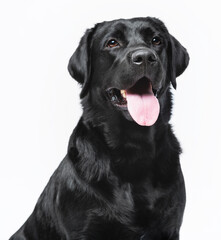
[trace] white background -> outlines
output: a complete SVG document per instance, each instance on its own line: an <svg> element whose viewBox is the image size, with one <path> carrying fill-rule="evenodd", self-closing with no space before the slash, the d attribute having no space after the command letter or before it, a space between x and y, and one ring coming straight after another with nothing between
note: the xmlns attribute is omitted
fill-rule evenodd
<svg viewBox="0 0 221 240"><path fill-rule="evenodd" d="M69 76L67 69L67 63L85 30L98 22L118 18L128 18L142 16L154 16L163 20L172 34L187 48L191 58L190 64L186 72L177 79L178 87L174 94L175 102L172 121L175 132L183 147L181 162L186 182L187 194L187 204L181 232L181 240L197 240L220 239L221 219L221 136L220 94L221 80L220 73L221 65L220 61L221 55L221 18L219 1L209 0L171 1L167 0L149 1L130 0L124 1L109 0L105 1L31 0L8 0L0 3L0 111L0 216L1 240L7 239L20 227L30 214L39 196L51 175L65 155L69 137L81 114L79 95L80 89L76 82Z"/></svg>

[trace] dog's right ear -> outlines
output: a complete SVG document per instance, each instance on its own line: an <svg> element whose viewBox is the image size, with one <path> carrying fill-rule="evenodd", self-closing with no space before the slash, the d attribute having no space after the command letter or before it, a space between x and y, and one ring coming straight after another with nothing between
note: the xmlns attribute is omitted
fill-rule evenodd
<svg viewBox="0 0 221 240"><path fill-rule="evenodd" d="M69 61L68 68L70 75L82 85L82 90L80 94L81 99L82 98L86 95L88 88L90 78L91 66L90 58L91 46L91 42L94 31L94 28L90 29L88 29L82 38L76 50L72 56Z"/></svg>

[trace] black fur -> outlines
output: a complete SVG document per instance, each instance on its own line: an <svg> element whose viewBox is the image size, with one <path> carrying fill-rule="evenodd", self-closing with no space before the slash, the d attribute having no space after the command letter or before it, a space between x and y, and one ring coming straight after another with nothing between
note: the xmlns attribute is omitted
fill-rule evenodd
<svg viewBox="0 0 221 240"><path fill-rule="evenodd" d="M169 123L172 104L170 89L170 83L176 89L176 78L186 69L189 59L187 52L175 38L169 34L165 26L160 20L153 18L136 18L127 20L122 19L98 24L92 29L86 31L77 49L70 60L68 68L70 73L82 86L81 99L82 97L83 114L70 139L67 155L53 175L40 197L32 214L21 228L9 239L14 240L129 240L178 240L185 204L185 188L179 160L181 149ZM144 74L150 78L153 86L159 90L160 114L158 120L153 126L147 127L140 126L132 120L127 110L120 109L113 105L106 95L106 89L113 87L124 89L134 84ZM148 65L142 69L131 65L129 60L132 52L140 48L145 49L154 53L158 60L158 67L153 68ZM112 38L120 42L120 47L108 48L106 42ZM156 35L160 35L162 43L160 46L153 46L150 40Z"/></svg>

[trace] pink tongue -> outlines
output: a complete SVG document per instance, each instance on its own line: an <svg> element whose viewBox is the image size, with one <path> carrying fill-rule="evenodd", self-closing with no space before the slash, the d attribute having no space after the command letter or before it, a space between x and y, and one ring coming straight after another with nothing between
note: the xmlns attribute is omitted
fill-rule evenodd
<svg viewBox="0 0 221 240"><path fill-rule="evenodd" d="M153 125L156 121L158 117L160 110L160 106L158 100L154 95L151 88L151 90L150 91L150 89L144 93L136 93L132 90L128 90L126 96L127 94L127 100L128 110L132 118L140 125L145 126L149 126Z"/></svg>

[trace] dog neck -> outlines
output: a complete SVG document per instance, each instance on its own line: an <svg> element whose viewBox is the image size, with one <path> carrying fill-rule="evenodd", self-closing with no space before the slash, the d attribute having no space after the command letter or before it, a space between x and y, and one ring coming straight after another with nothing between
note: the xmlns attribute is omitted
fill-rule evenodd
<svg viewBox="0 0 221 240"><path fill-rule="evenodd" d="M140 126L134 122L125 119L121 112L117 111L112 112L98 109L94 108L90 105L84 106L84 111L82 116L70 139L68 152L72 159L72 161L77 161L76 166L89 166L85 162L89 163L90 168L82 170L84 173L94 171L97 173L93 176L105 176L110 173L106 170L111 168L124 182L133 182L145 177L147 173L153 174L156 165L163 166L168 163L166 154L170 153L170 151L175 151L175 154L180 154L180 149L179 144L172 149L168 144L161 145L162 142L166 143L169 142L169 138L174 138L170 125L168 122L171 110L171 102L169 105L161 108L161 113L158 120L153 126L147 127ZM167 93L165 96L161 98L164 103L164 97L171 98L170 94ZM97 167L100 163L103 167ZM81 156L81 159L80 159L76 156ZM139 171L139 177L137 174Z"/></svg>

